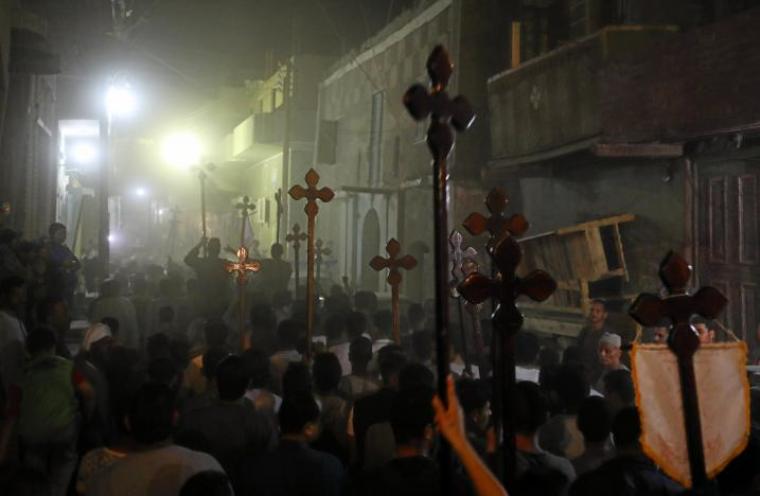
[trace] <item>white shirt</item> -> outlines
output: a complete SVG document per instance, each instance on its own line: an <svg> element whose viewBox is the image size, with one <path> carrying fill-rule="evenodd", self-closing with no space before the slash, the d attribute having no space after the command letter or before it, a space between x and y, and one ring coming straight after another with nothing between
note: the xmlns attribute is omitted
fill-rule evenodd
<svg viewBox="0 0 760 496"><path fill-rule="evenodd" d="M23 369L25 358L25 345L26 331L24 325L18 318L4 310L0 310L0 376L3 382L3 387L7 390L10 384L18 384L23 374Z"/></svg>
<svg viewBox="0 0 760 496"><path fill-rule="evenodd" d="M225 473L219 463L210 455L174 445L129 454L109 467L97 473L88 485L86 495L91 496L110 495L108 496L161 496L178 494L186 481L197 473L209 470Z"/></svg>
<svg viewBox="0 0 760 496"><path fill-rule="evenodd" d="M515 375L516 381L523 381L532 382L538 384L540 375L540 369L531 367L515 366Z"/></svg>

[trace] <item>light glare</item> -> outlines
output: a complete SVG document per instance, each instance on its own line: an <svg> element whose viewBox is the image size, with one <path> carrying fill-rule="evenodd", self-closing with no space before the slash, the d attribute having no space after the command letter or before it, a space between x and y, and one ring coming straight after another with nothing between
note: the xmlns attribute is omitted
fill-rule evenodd
<svg viewBox="0 0 760 496"><path fill-rule="evenodd" d="M90 143L77 143L72 146L70 150L70 157L72 162L76 164L85 165L91 164L97 162L98 154L97 147Z"/></svg>
<svg viewBox="0 0 760 496"><path fill-rule="evenodd" d="M198 164L200 162L202 153L200 141L195 134L188 132L183 132L172 135L166 138L163 143L162 150L162 156L166 162L176 167L186 169Z"/></svg>
<svg viewBox="0 0 760 496"><path fill-rule="evenodd" d="M131 87L126 85L114 85L109 87L106 96L106 105L108 112L111 116L124 117L128 117L134 114L137 104L136 97Z"/></svg>

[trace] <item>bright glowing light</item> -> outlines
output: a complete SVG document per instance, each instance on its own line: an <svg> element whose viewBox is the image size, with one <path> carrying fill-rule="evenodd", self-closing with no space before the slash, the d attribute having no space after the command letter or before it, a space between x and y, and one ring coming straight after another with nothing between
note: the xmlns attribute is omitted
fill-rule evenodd
<svg viewBox="0 0 760 496"><path fill-rule="evenodd" d="M166 212L167 211L163 208L161 208L158 210L158 214L160 215L164 215Z"/></svg>
<svg viewBox="0 0 760 496"><path fill-rule="evenodd" d="M137 187L135 190L135 195L139 197L143 197L147 196L148 192L147 192L146 188L142 187Z"/></svg>
<svg viewBox="0 0 760 496"><path fill-rule="evenodd" d="M137 106L137 99L131 87L127 84L113 85L108 88L106 96L106 107L110 116L123 117L128 117L134 114Z"/></svg>
<svg viewBox="0 0 760 496"><path fill-rule="evenodd" d="M107 238L109 243L112 244L117 242L118 241L118 237L113 233L109 234L108 234Z"/></svg>
<svg viewBox="0 0 760 496"><path fill-rule="evenodd" d="M91 164L96 162L98 158L98 149L93 143L83 142L73 144L70 150L70 158L73 163L83 165Z"/></svg>
<svg viewBox="0 0 760 496"><path fill-rule="evenodd" d="M201 159L202 149L200 141L196 135L190 132L183 132L168 136L164 141L162 147L162 156L166 162L177 167L186 169L199 163Z"/></svg>

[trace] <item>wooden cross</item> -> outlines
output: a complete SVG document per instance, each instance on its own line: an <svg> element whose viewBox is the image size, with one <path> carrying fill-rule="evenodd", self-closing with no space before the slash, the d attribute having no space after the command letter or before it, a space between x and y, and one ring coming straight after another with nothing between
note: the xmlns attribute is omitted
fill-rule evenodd
<svg viewBox="0 0 760 496"><path fill-rule="evenodd" d="M436 362L438 377L438 393L442 401L446 402L447 378L450 372L449 357L449 330L448 326L449 308L449 282L447 274L448 222L447 204L448 198L448 183L447 160L454 146L454 135L451 127L460 132L467 130L475 119L475 114L466 98L460 95L450 100L447 90L447 86L453 72L453 64L447 50L441 45L436 45L426 62L426 67L430 82L429 88L421 84L415 84L408 89L403 98L404 105L414 120L419 121L430 117L426 140L433 159L434 268L437 267L435 282L436 301L435 310ZM439 452L439 465L442 475L441 486L449 489L451 480L451 449L444 441Z"/></svg>
<svg viewBox="0 0 760 496"><path fill-rule="evenodd" d="M388 269L388 274L387 281L391 288L391 302L393 326L393 338L396 344L400 344L401 340L400 335L400 303L399 286L402 281L402 276L399 269L412 270L417 264L417 260L411 255L406 255L399 258L399 254L401 250L401 245L394 237L386 244L386 251L388 254L388 258L384 258L378 255L372 258L369 264L374 270L379 271L384 269Z"/></svg>
<svg viewBox="0 0 760 496"><path fill-rule="evenodd" d="M245 291L248 278L248 272L258 272L261 268L261 262L257 260L248 260L248 251L246 247L242 245L237 251L237 262L226 262L224 266L226 271L230 273L236 273L236 277L238 288L238 305L240 341L241 350L247 349L249 344L245 330Z"/></svg>
<svg viewBox="0 0 760 496"><path fill-rule="evenodd" d="M629 311L630 316L643 326L655 326L662 318L669 318L672 323L667 342L669 347L677 357L686 436L692 487L697 491L705 491L710 485L706 472L704 457L697 390L694 369L693 358L700 345L698 335L690 323L691 317L696 314L708 319L716 319L729 301L714 287L703 287L693 295L688 294L687 287L692 274L692 268L686 260L671 250L660 265L659 275L668 292L668 296L661 298L654 294L640 294Z"/></svg>
<svg viewBox="0 0 760 496"><path fill-rule="evenodd" d="M256 206L250 202L249 196L244 196L241 202L239 202L235 207L241 211L242 220L241 225L240 244L241 246L245 245L245 227L248 220L250 214L255 211Z"/></svg>
<svg viewBox="0 0 760 496"><path fill-rule="evenodd" d="M532 272L525 279L517 277L516 272L522 258L522 251L514 236L525 232L528 223L521 216L511 217L519 220L514 233L509 222L486 219L488 223L479 223L484 227L475 230L480 232L489 231L492 235L488 245L494 268L499 272L492 278L476 272L469 274L458 287L460 294L471 304L478 305L491 298L498 302L492 316L493 325L494 401L495 411L501 414L501 427L506 448L503 468L505 481L512 484L515 473L514 414L511 402L515 386L515 336L522 326L523 318L516 304L517 297L523 295L540 302L550 297L556 289L556 282L548 273L538 270ZM506 194L501 190L492 190L488 196L486 202L493 219L506 219L503 212L508 202ZM471 214L468 219L478 218Z"/></svg>
<svg viewBox="0 0 760 496"><path fill-rule="evenodd" d="M208 256L207 245L207 233L206 210L206 184L207 176L206 172L201 168L198 173L198 178L200 183L201 203L202 237L204 241L202 248L204 258Z"/></svg>
<svg viewBox="0 0 760 496"><path fill-rule="evenodd" d="M300 225L297 223L293 225L291 233L286 236L286 242L291 243L293 248L294 256L295 295L295 299L298 299L300 291L300 250L301 242L307 239L306 233L301 232Z"/></svg>
<svg viewBox="0 0 760 496"><path fill-rule="evenodd" d="M308 221L307 230L307 280L306 284L307 310L307 349L305 357L308 363L311 357L311 340L313 333L315 306L315 241L316 219L319 209L317 199L325 203L330 202L334 196L333 190L327 187L317 188L319 177L318 173L312 168L305 174L306 188L299 185L292 186L288 193L293 200L307 199L304 209Z"/></svg>
<svg viewBox="0 0 760 496"><path fill-rule="evenodd" d="M500 187L495 187L488 194L485 203L490 215L487 217L477 211L472 213L464 220L463 225L468 232L474 236L478 236L487 231L491 236L488 246L489 251L506 236L521 236L528 230L529 224L526 218L520 213L507 217L505 211L509 203L509 199L504 189Z"/></svg>
<svg viewBox="0 0 760 496"><path fill-rule="evenodd" d="M465 364L465 371L471 376L472 370L467 344L467 340L461 299L456 287L464 278L463 266L466 259L473 260L477 255L476 251L473 247L462 248L463 238L462 234L458 230L453 230L449 236L451 276L451 296L457 299L457 306L461 337L461 344L463 357Z"/></svg>
<svg viewBox="0 0 760 496"><path fill-rule="evenodd" d="M324 256L328 256L332 253L330 249L323 246L324 244L322 239L317 239L315 243L315 255L316 271L317 289L318 291L321 283L321 270L324 259Z"/></svg>

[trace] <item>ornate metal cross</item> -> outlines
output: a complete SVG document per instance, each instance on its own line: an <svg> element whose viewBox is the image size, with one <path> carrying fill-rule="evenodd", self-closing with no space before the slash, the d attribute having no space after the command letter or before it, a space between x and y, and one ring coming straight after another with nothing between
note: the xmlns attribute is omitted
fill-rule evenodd
<svg viewBox="0 0 760 496"><path fill-rule="evenodd" d="M225 262L225 270L230 273L236 273L236 277L238 288L238 312L239 322L240 342L241 350L247 349L249 344L245 330L245 300L246 286L249 272L258 272L261 268L261 262L257 260L248 260L248 251L246 247L241 245L237 252L237 262Z"/></svg>
<svg viewBox="0 0 760 496"><path fill-rule="evenodd" d="M677 357L682 401L692 486L696 490L704 490L709 485L705 465L696 381L694 370L693 358L701 343L695 330L690 323L691 317L696 314L708 319L716 319L728 303L726 297L713 287L702 287L693 296L688 293L687 286L692 274L692 268L685 259L671 251L660 265L659 275L669 294L666 298L661 298L654 294L640 294L629 311L630 316L643 326L655 326L661 318L669 318L672 323L667 342L669 347Z"/></svg>
<svg viewBox="0 0 760 496"><path fill-rule="evenodd" d="M327 187L317 188L319 177L318 173L312 168L305 174L306 188L299 185L292 186L288 193L295 200L307 199L304 209L308 219L307 232L307 288L306 292L307 304L307 348L305 357L308 362L311 357L311 340L313 333L315 306L315 239L316 219L319 209L317 199L325 203L330 202L334 196L333 190Z"/></svg>
<svg viewBox="0 0 760 496"><path fill-rule="evenodd" d="M307 239L306 233L301 232L300 224L296 223L292 228L291 233L286 236L286 242L291 243L293 248L294 261L295 293L295 299L298 299L300 292L300 250L301 242Z"/></svg>
<svg viewBox="0 0 760 496"><path fill-rule="evenodd" d="M453 64L447 50L441 45L436 45L425 64L430 81L429 88L421 84L415 84L408 89L403 98L404 105L414 120L420 121L429 117L430 123L427 133L427 143L433 159L434 265L437 269L435 283L436 296L435 315L435 324L438 382L438 394L446 402L446 379L450 371L449 358L449 330L448 326L449 308L449 281L446 273L448 244L447 183L447 159L454 147L454 136L451 126L460 132L467 130L475 119L475 114L466 98L458 95L451 100L447 92L447 86L453 73ZM439 455L439 464L442 475L441 485L447 489L450 485L451 454L449 445L443 442Z"/></svg>
<svg viewBox="0 0 760 496"><path fill-rule="evenodd" d="M547 272L536 270L523 279L515 275L522 258L522 251L514 236L525 233L528 223L521 214L508 218L503 214L509 199L503 189L494 189L487 195L486 204L492 215L489 219L479 214L471 214L467 220L477 219L474 224L469 222L474 232L482 233L488 230L492 235L487 245L492 259L492 267L497 274L492 278L476 272L469 274L458 287L459 292L471 304L478 305L491 298L498 302L492 316L493 325L494 401L495 411L501 414L501 425L506 448L504 460L504 479L511 483L515 473L514 416L510 401L515 387L515 336L522 326L523 317L516 305L517 298L523 294L540 303L550 297L556 289L556 282Z"/></svg>
<svg viewBox="0 0 760 496"><path fill-rule="evenodd" d="M315 243L315 256L316 270L317 290L318 292L321 282L321 270L324 259L324 256L328 256L332 253L330 249L323 246L324 244L322 239L317 239Z"/></svg>
<svg viewBox="0 0 760 496"><path fill-rule="evenodd" d="M280 242L281 225L281 220L283 212L283 206L282 189L278 188L274 195L275 204L276 208L276 235L275 242L278 243Z"/></svg>
<svg viewBox="0 0 760 496"><path fill-rule="evenodd" d="M451 277L451 296L457 299L457 306L461 337L461 344L463 357L465 364L465 369L468 374L472 374L471 360L468 352L467 341L467 337L464 322L462 303L461 299L456 287L464 278L463 266L466 260L473 260L477 255L476 251L473 247L462 248L463 238L462 234L458 230L453 230L449 236Z"/></svg>
<svg viewBox="0 0 760 496"><path fill-rule="evenodd" d="M388 274L387 281L391 288L391 301L393 325L393 338L396 344L400 344L400 303L399 286L402 280L402 276L399 269L411 270L417 265L417 261L412 255L406 255L399 258L399 254L401 250L401 245L394 237L387 242L386 251L389 255L387 259L378 255L372 258L369 264L374 270L379 271L383 269L388 269Z"/></svg>
<svg viewBox="0 0 760 496"><path fill-rule="evenodd" d="M241 224L240 244L241 246L245 245L245 227L248 220L250 214L255 211L256 206L250 202L249 198L247 195L242 198L242 201L236 204L236 208L240 210L242 219Z"/></svg>

